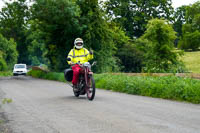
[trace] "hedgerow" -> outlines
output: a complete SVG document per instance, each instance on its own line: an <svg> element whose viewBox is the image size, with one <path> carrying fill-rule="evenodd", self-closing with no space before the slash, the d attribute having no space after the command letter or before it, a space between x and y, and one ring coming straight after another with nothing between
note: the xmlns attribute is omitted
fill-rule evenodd
<svg viewBox="0 0 200 133"><path fill-rule="evenodd" d="M167 76L163 77L155 76L128 76L124 74L115 75L107 73L108 74L95 74L94 77L97 89L98 88L100 88L108 90L130 94L136 95L147 96L166 99L176 100L181 101L185 101L198 104L200 103L200 80L193 79L189 78L185 78L173 76ZM50 73L39 71L32 71L28 74L34 77L52 80L55 80L65 82L64 75L65 74L61 73L49 72Z"/></svg>

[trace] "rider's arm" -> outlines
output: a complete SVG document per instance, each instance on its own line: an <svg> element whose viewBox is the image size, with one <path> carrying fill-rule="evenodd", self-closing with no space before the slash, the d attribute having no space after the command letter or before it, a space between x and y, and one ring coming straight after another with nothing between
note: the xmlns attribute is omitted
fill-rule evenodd
<svg viewBox="0 0 200 133"><path fill-rule="evenodd" d="M71 60L72 61L67 61L69 65L72 63L73 59L73 51L72 49L69 53L67 58L70 58Z"/></svg>
<svg viewBox="0 0 200 133"><path fill-rule="evenodd" d="M92 60L93 58L93 54L89 54L91 53L86 49L86 53L87 57L88 60Z"/></svg>

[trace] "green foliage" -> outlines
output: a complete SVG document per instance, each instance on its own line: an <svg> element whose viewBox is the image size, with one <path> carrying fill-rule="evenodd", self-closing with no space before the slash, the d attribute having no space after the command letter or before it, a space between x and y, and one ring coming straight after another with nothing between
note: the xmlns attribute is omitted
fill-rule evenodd
<svg viewBox="0 0 200 133"><path fill-rule="evenodd" d="M31 77L46 79L50 80L54 80L64 82L66 81L64 77L64 73L49 72L47 72L39 70L32 70L28 72L28 75L33 76Z"/></svg>
<svg viewBox="0 0 200 133"><path fill-rule="evenodd" d="M200 46L200 42L199 44L200 38L200 7L200 2L197 2L192 5L188 6L187 5L186 12L186 24L183 25L182 29L183 35L180 42L179 41L178 47L185 50L189 50L196 51Z"/></svg>
<svg viewBox="0 0 200 133"><path fill-rule="evenodd" d="M182 6L176 9L174 13L175 20L173 24L174 29L177 33L178 37L182 36L182 29L183 25L186 21L186 10L187 6L183 5L185 6Z"/></svg>
<svg viewBox="0 0 200 133"><path fill-rule="evenodd" d="M8 69L11 69L17 61L18 53L16 49L16 44L13 39L8 40L5 38L0 34L0 71L3 71L7 69L8 66Z"/></svg>
<svg viewBox="0 0 200 133"><path fill-rule="evenodd" d="M12 76L12 72L8 71L0 71L0 77Z"/></svg>
<svg viewBox="0 0 200 133"><path fill-rule="evenodd" d="M171 21L172 17L173 9L171 5L171 0L154 0L150 1L142 0L130 0L126 1L122 0L110 0L106 1L104 7L99 5L98 0L41 0L35 0L31 6L28 5L29 0L16 0L13 2L6 3L6 5L0 12L0 33L8 39L13 38L17 44L17 49L19 53L18 62L30 65L35 65L46 64L51 70L58 71L62 71L66 68L69 67L66 61L67 54L74 46L74 39L78 37L83 38L85 47L94 50L94 60L98 62L94 69L95 72L116 72L120 71L129 72L141 72L143 66L143 71L158 72L163 72L180 71L181 62L177 62L176 52L169 52L172 48L171 46L174 40L174 34L171 29L164 26L167 22L152 24L153 29L150 34L151 26L147 26L148 21L154 18L164 18ZM180 29L183 27L183 33L185 38L193 37L194 41L198 41L198 35L195 30L199 31L200 19L200 15L198 15L199 4L198 3L193 6L186 7L184 6L178 9L175 14L176 19L174 26L175 30L181 35L182 33ZM0 50L0 59L1 69L4 70L11 67L15 61L10 58L15 58L18 54L8 54L4 51ZM140 37L147 28L149 28L143 37L136 41L131 38ZM196 34L187 34L189 32ZM8 51L9 53L13 53L12 51ZM187 24L184 24L186 20Z"/></svg>
<svg viewBox="0 0 200 133"><path fill-rule="evenodd" d="M48 64L48 58L47 60L46 55L48 51L45 44L45 33L44 33L39 29L38 20L30 20L28 24L30 28L27 30L26 34L27 38L26 39L26 43L28 47L28 49L29 57L28 57L31 63L31 65L35 65L37 66L41 64Z"/></svg>
<svg viewBox="0 0 200 133"><path fill-rule="evenodd" d="M94 76L97 89L98 88L120 92L137 95L147 96L160 98L176 100L181 101L185 101L198 104L200 103L200 81L198 80L187 78L182 78L173 76L161 77L156 77L148 76L142 77L128 76L124 74L112 75L114 74L95 74ZM34 76L33 77L59 81L66 82L64 78L64 74L62 73L58 73L52 72L48 73L41 71L40 71L33 70L28 73L28 75Z"/></svg>
<svg viewBox="0 0 200 133"><path fill-rule="evenodd" d="M148 0L150 1L144 0L125 0L127 1L121 0L107 0L106 3L105 8L110 17L111 19L112 17L112 21L116 22L125 29L127 35L132 38L133 37L138 37L142 36L145 31L148 21L152 19L153 18L164 18L170 20L174 19L170 16L173 14L173 9L171 0Z"/></svg>
<svg viewBox="0 0 200 133"><path fill-rule="evenodd" d="M143 54L143 52L139 50L138 49L135 45L131 44L125 44L123 47L119 48L116 54L116 55L121 61L121 63L123 67L121 70L124 72L141 72L142 68L142 61L144 57Z"/></svg>
<svg viewBox="0 0 200 133"><path fill-rule="evenodd" d="M119 75L105 74L95 74L95 77L96 87L119 92L138 95L155 97L167 99L177 100L182 101L186 101L199 104L200 102L200 81L188 78L181 78L172 76L164 77L148 77L150 76L144 77L140 77L128 76L124 74Z"/></svg>
<svg viewBox="0 0 200 133"><path fill-rule="evenodd" d="M173 66L179 64L178 62L180 62L178 59L178 57L179 53L174 50L174 41L176 37L175 34L175 32L172 27L166 20L153 19L151 20L150 20L147 26L147 29L145 33L141 38L146 43L143 43L143 48L145 55L145 63L144 61L145 66L143 69L144 72L170 72L172 67Z"/></svg>
<svg viewBox="0 0 200 133"><path fill-rule="evenodd" d="M7 70L7 65L4 59L2 58L0 58L0 71L4 71Z"/></svg>
<svg viewBox="0 0 200 133"><path fill-rule="evenodd" d="M74 39L80 35L81 31L81 26L79 23L79 8L77 4L73 1L67 0L61 0L57 1L53 0L35 0L35 1L31 9L33 22L35 20L34 24L37 24L39 29L44 35L45 42L45 46L48 50L46 56L49 60L50 65L49 67L54 70L59 71L60 71L67 67L66 57L67 57L68 52L73 46ZM44 43L42 42L38 42L38 40L37 39L37 43Z"/></svg>
<svg viewBox="0 0 200 133"><path fill-rule="evenodd" d="M92 48L94 51L94 60L98 61L97 66L94 70L97 72L104 72L119 71L118 62L118 58L114 57L116 47L114 46L117 44L113 43L118 40L120 40L120 38L116 38L116 35L115 30L121 31L119 30L121 29L117 29L117 27L113 25L108 23L106 20L104 12L101 10L98 4L98 0L90 0L92 1L84 0L78 0L77 3L79 5L80 9L80 16L81 14L80 22L83 26L83 30L81 35L85 41L86 47L87 48ZM119 36L121 37L121 33Z"/></svg>
<svg viewBox="0 0 200 133"><path fill-rule="evenodd" d="M178 48L186 50L192 49L190 50L194 51L198 50L198 49L200 46L200 32L196 30L196 31L191 33L189 32L184 34L182 39L179 43L178 46Z"/></svg>
<svg viewBox="0 0 200 133"><path fill-rule="evenodd" d="M51 69L56 71L60 71L67 67L66 58L67 54L74 45L73 43L75 38L79 37L83 38L84 42L86 48L94 50L94 58L98 63L95 69L96 72L120 71L120 68L118 65L119 59L113 55L116 53L115 41L121 40L121 35L116 36L116 30L119 31L121 30L107 22L104 12L100 8L98 4L98 0L94 0L88 1L84 0L78 1L80 0L75 1L63 0L58 1L50 0L36 0L31 10L33 15L33 20L35 25L38 25L39 30L43 35L45 37L41 38L37 37L38 33L37 29L34 30L36 35L34 35L37 41L38 42L34 41L34 44L30 45L33 47L28 47L30 54L34 46L39 46L43 46L41 41L44 39L44 44L47 49L47 53L45 57L49 59ZM36 57L31 55L33 61L37 63L40 62L34 58ZM42 49L36 51L42 51L44 50L40 47ZM46 53L45 51L41 53Z"/></svg>
<svg viewBox="0 0 200 133"><path fill-rule="evenodd" d="M24 32L25 24L29 18L30 17L30 13L27 5L26 0L16 0L18 1L14 1L11 3L4 3L6 4L4 8L1 9L0 14L0 34L1 34L6 38L9 40L12 37L17 44L17 49L19 54L18 61L21 63L28 63L28 58L27 48L25 42L25 34Z"/></svg>
<svg viewBox="0 0 200 133"><path fill-rule="evenodd" d="M200 10L200 2L198 1L192 5L188 6L187 5L186 14L186 21L188 24L195 23L194 19L195 20L196 18L200 18L196 16L199 16Z"/></svg>
<svg viewBox="0 0 200 133"><path fill-rule="evenodd" d="M133 44L133 40L129 38L129 37L125 35L126 33L121 29L117 27L115 23L110 23L110 25L109 25L112 30L112 36L113 42L115 45L115 53L114 55L118 58L117 62L119 67L121 71L126 72L141 72L141 70L142 64L141 66L142 55L143 53L137 49L135 45Z"/></svg>
<svg viewBox="0 0 200 133"><path fill-rule="evenodd" d="M185 52L183 57L182 58L183 61L186 67L190 72L195 73L200 73L200 51L197 51L193 52Z"/></svg>
<svg viewBox="0 0 200 133"><path fill-rule="evenodd" d="M4 98L2 101L3 104L7 104L12 103L13 100L9 98Z"/></svg>

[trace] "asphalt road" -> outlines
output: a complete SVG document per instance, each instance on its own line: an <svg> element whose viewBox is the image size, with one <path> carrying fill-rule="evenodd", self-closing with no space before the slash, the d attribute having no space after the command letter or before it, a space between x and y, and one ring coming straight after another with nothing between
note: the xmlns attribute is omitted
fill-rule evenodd
<svg viewBox="0 0 200 133"><path fill-rule="evenodd" d="M72 90L67 84L60 82L36 79L29 77L18 76L20 77L0 78L0 93L7 98L12 98L13 102L9 104L4 105L3 109L9 121L8 124L14 133L200 133L200 105L172 101L124 94L101 90L98 89L94 101L88 101L84 95L79 98L75 98L73 95Z"/></svg>

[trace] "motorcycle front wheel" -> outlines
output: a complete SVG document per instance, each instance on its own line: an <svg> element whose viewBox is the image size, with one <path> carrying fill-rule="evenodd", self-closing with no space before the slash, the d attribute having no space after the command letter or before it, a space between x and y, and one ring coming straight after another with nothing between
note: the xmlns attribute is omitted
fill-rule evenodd
<svg viewBox="0 0 200 133"><path fill-rule="evenodd" d="M95 82L92 75L91 77L90 75L88 83L87 96L88 100L93 100L95 96L95 92L96 90L95 86Z"/></svg>
<svg viewBox="0 0 200 133"><path fill-rule="evenodd" d="M74 96L77 97L79 97L80 93L80 92L75 91L73 87Z"/></svg>

